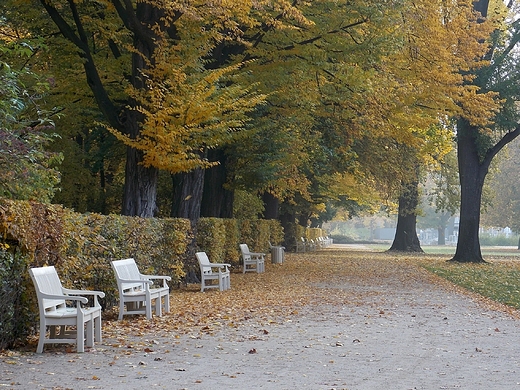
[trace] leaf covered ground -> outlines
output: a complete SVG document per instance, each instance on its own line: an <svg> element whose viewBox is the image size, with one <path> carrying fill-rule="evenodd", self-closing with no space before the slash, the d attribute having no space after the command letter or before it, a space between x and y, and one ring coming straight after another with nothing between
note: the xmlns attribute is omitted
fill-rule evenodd
<svg viewBox="0 0 520 390"><path fill-rule="evenodd" d="M212 290L200 293L200 286L193 284L173 290L170 299L171 313L160 318L155 317L151 323L144 318L126 317L124 321L116 321L112 318L104 323L104 333L124 334L144 332L186 334L210 333L222 327L238 327L245 322L255 321L259 326L285 322L305 308L321 305L341 305L346 302L365 301L367 294L380 295L380 292L368 292L358 286L386 283L394 287L400 282L404 283L413 276L413 270L401 259L380 253L324 250L316 252L292 254L288 252L284 264L271 264L268 257L266 264L266 272L262 274L250 273L243 274L240 270L233 270L231 277L231 289L223 292ZM348 289L343 288L350 283L355 287Z"/></svg>
<svg viewBox="0 0 520 390"><path fill-rule="evenodd" d="M24 348L0 353L0 385L15 389L30 386L47 389L64 389L81 388L127 390L148 387L175 389L252 388L279 389L295 388L369 390L394 384L394 388L471 388L475 390L488 390L492 383L507 388L518 385L520 347L517 342L520 326L516 310L447 281L441 271L470 283L485 280L498 284L491 274L509 275L518 268L517 262L504 258L484 266L459 265L447 263L448 256L394 254L378 252L347 250L339 247L303 254L287 254L284 264L271 264L268 257L265 274L232 272L230 290L200 292L200 285L190 285L171 289L171 313L148 321L142 316L129 317L117 322L117 309L103 315L103 341L83 354L74 354L74 346L46 346L44 354L35 354L34 340Z"/></svg>
<svg viewBox="0 0 520 390"><path fill-rule="evenodd" d="M110 315L104 323L104 332L111 334L143 334L148 332L179 335L205 333L209 334L223 327L239 327L245 322L254 322L259 326L286 322L302 311L325 305L364 304L368 296L373 295L374 306L384 299L385 289L397 289L404 284L421 284L423 278L456 289L444 278L469 290L484 295L474 297L492 304L486 297L494 299L504 292L494 291L509 282L503 280L516 280L516 286L509 285L510 292L516 294L516 300L520 303L520 278L513 277L520 272L520 263L513 261L493 263L482 266L450 264L445 261L450 257L430 255L396 254L379 252L325 249L320 251L305 253L287 253L284 264L271 264L268 257L266 264L266 272L262 274L250 273L244 274L238 269L233 271L231 277L231 289L224 292L212 290L201 293L199 285L191 284L172 291L170 304L172 312L160 318L156 317L151 322L139 317L125 317L125 321L115 321L115 315ZM472 286L486 284L488 289L479 289ZM482 277L478 271L483 269L487 277ZM510 303L511 299L498 302ZM513 310L500 307L501 310Z"/></svg>

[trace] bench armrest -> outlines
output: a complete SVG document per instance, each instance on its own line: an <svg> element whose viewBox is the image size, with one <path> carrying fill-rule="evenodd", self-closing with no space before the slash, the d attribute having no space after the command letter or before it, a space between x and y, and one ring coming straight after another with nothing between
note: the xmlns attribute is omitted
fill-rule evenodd
<svg viewBox="0 0 520 390"><path fill-rule="evenodd" d="M42 298L47 299L65 300L76 301L80 302L84 304L88 303L88 299L84 297L79 296L61 295L48 294L40 292L39 294Z"/></svg>
<svg viewBox="0 0 520 390"><path fill-rule="evenodd" d="M264 257L265 255L265 253L253 252L248 253L250 256L255 257Z"/></svg>
<svg viewBox="0 0 520 390"><path fill-rule="evenodd" d="M231 267L231 264L225 263L211 263L203 265L203 267L208 268L226 268Z"/></svg>
<svg viewBox="0 0 520 390"><path fill-rule="evenodd" d="M100 291L86 290L78 290L62 288L63 292L70 295L94 295L103 298L105 297L105 293Z"/></svg>
<svg viewBox="0 0 520 390"><path fill-rule="evenodd" d="M161 279L169 281L171 280L171 277L169 276L151 275L145 275L141 274L141 278L142 277L145 279L149 279L147 280L154 279Z"/></svg>
<svg viewBox="0 0 520 390"><path fill-rule="evenodd" d="M136 279L138 280L132 279L119 279L117 280L121 283L141 283L145 284L150 285L153 283L149 280L143 279Z"/></svg>

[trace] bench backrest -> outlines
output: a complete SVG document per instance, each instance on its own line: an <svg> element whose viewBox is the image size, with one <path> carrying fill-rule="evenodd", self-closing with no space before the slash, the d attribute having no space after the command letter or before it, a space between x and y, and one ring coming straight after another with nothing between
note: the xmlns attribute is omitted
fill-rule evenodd
<svg viewBox="0 0 520 390"><path fill-rule="evenodd" d="M211 274L212 270L210 266L210 261L206 253L204 252L198 252L197 251L196 256L198 260L201 271L204 274Z"/></svg>
<svg viewBox="0 0 520 390"><path fill-rule="evenodd" d="M40 308L40 310L47 311L51 311L63 306L65 306L65 296L62 289L62 285L54 266L50 266L46 267L34 268L28 270L35 287ZM41 297L42 293L46 294L59 295L64 296L64 299L49 299Z"/></svg>
<svg viewBox="0 0 520 390"><path fill-rule="evenodd" d="M246 260L250 259L250 252L247 244L239 244L242 256L243 259Z"/></svg>
<svg viewBox="0 0 520 390"><path fill-rule="evenodd" d="M118 286L121 292L130 289L143 287L143 284L135 282L133 283L123 283L122 280L138 280L142 279L139 271L134 259L130 258L128 259L118 260L110 262L115 273Z"/></svg>

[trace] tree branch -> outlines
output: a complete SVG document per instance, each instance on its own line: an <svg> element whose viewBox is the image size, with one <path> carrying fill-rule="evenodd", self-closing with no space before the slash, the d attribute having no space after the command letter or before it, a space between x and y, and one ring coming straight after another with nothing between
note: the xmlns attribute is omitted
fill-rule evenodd
<svg viewBox="0 0 520 390"><path fill-rule="evenodd" d="M489 167L491 161L504 147L515 139L520 135L520 124L517 124L517 127L512 131L508 132L491 148L487 152L484 160L482 165L486 165Z"/></svg>
<svg viewBox="0 0 520 390"><path fill-rule="evenodd" d="M110 125L115 128L122 130L122 126L119 120L119 112L114 105L109 96L102 82L97 69L88 44L88 38L84 30L75 5L72 0L69 0L69 3L79 36L75 32L65 19L61 15L55 7L45 0L40 0L40 2L65 38L75 45L78 49L79 56L84 60L83 65L87 81L99 108Z"/></svg>
<svg viewBox="0 0 520 390"><path fill-rule="evenodd" d="M40 0L40 2L45 9L64 37L74 44L77 47L83 51L88 50L88 46L86 49L83 43L80 39L76 34L72 28L59 13L56 8L51 5L50 2L44 0Z"/></svg>
<svg viewBox="0 0 520 390"><path fill-rule="evenodd" d="M129 30L140 40L147 43L148 46L152 47L154 43L149 29L144 26L139 19L136 14L134 10L133 5L131 0L123 0L123 4L118 0L111 0L120 18L127 29Z"/></svg>
<svg viewBox="0 0 520 390"><path fill-rule="evenodd" d="M282 48L281 50L289 50L293 49L297 46L300 46L310 44L322 39L327 35L336 34L340 32L344 32L348 33L356 44L359 44L351 35L348 30L352 28L365 23L368 22L368 19L363 19L356 22L349 24L349 25L332 30L329 31L324 34L313 37L287 46Z"/></svg>

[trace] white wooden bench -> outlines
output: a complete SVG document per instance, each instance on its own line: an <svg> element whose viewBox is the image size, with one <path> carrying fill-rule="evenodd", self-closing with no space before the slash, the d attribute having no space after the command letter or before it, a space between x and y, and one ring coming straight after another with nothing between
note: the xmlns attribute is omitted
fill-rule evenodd
<svg viewBox="0 0 520 390"><path fill-rule="evenodd" d="M239 244L241 255L243 262L243 273L248 272L252 272L263 273L265 270L265 254L258 252L250 252L247 244Z"/></svg>
<svg viewBox="0 0 520 390"><path fill-rule="evenodd" d="M296 252L305 252L307 248L306 242L304 238L302 237L300 237L300 240L296 240Z"/></svg>
<svg viewBox="0 0 520 390"><path fill-rule="evenodd" d="M111 262L117 282L120 300L118 320L121 320L124 315L145 314L147 319L152 319L152 301L155 301L155 312L157 316L162 316L163 307L162 300L164 297L164 311L168 313L170 309L169 294L169 288L166 282L171 280L170 276L145 275L140 273L134 259L129 257L129 259L117 260ZM153 287L153 280L162 280L162 284L157 287Z"/></svg>
<svg viewBox="0 0 520 390"><path fill-rule="evenodd" d="M42 353L45 344L65 343L77 345L77 352L84 352L84 346L93 347L94 341L101 342L101 307L98 301L98 297L103 298L105 294L99 291L64 289L54 266L29 269L29 273L34 284L38 300L40 323L40 332L37 353ZM93 306L83 308L80 304L87 304L88 300L85 296L93 296ZM66 302L74 302L74 307L68 307ZM49 338L46 338L47 332L49 326Z"/></svg>
<svg viewBox="0 0 520 390"><path fill-rule="evenodd" d="M217 288L221 291L230 289L230 272L229 270L230 264L224 263L211 263L206 253L204 252L197 252L196 256L199 263L201 275L201 293L206 289ZM218 281L218 284L214 284L213 281Z"/></svg>
<svg viewBox="0 0 520 390"><path fill-rule="evenodd" d="M327 235L325 238L326 246L329 246L333 244L333 239L328 237Z"/></svg>

